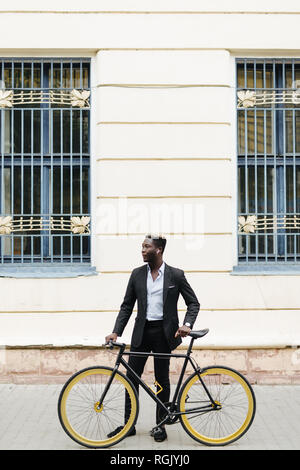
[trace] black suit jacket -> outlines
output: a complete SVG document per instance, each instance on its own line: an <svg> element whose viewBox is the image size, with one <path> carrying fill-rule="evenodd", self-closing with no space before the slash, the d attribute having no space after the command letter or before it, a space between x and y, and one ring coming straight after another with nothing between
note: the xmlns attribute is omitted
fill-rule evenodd
<svg viewBox="0 0 300 470"><path fill-rule="evenodd" d="M169 266L165 262L163 293L163 326L166 338L171 350L175 349L182 341L180 337L174 337L179 325L177 305L179 294L182 295L187 306L187 311L183 322L189 322L193 326L199 311L200 305L194 292L185 277L183 270ZM137 314L130 344L134 347L139 347L141 343L146 320L147 300L147 264L133 270L130 277L124 299L121 305L119 313L116 320L113 332L121 336L132 312L137 299Z"/></svg>

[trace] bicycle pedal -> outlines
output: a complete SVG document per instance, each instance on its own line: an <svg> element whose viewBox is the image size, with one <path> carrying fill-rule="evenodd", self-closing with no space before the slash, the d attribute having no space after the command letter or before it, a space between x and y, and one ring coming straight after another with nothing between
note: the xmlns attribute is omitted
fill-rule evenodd
<svg viewBox="0 0 300 470"><path fill-rule="evenodd" d="M155 433L156 431L157 433L158 428L156 427L152 429L149 433L151 437L153 437Z"/></svg>
<svg viewBox="0 0 300 470"><path fill-rule="evenodd" d="M155 434L161 432L161 428L159 427L154 427L150 432L150 436L153 437L154 437Z"/></svg>

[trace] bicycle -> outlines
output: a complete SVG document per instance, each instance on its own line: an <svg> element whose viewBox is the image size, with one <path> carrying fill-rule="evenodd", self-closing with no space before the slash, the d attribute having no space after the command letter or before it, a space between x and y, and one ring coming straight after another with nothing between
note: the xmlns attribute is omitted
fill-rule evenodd
<svg viewBox="0 0 300 470"><path fill-rule="evenodd" d="M254 419L256 407L255 395L251 386L245 377L234 369L224 366L212 366L200 368L191 356L194 340L206 335L209 330L190 331L191 340L186 354L135 352L125 352L126 345L122 343L110 342L105 346L111 349L115 347L119 350L114 368L103 366L96 366L83 369L70 377L61 390L58 402L59 420L65 432L75 441L84 446L94 448L106 448L117 444L127 436L135 425L139 411L139 400L137 392L131 381L119 370L120 365L124 366L137 380L140 385L160 407L159 424L153 428L152 433L162 424L173 425L179 420L185 431L194 439L200 443L211 446L222 446L230 444L243 436L248 430ZM132 354L164 358L185 358L172 401L164 404L159 398L159 390L155 392L137 375L123 358ZM124 425L125 392L129 396L131 407L130 416ZM188 362L195 371L182 383ZM108 434L120 426L121 430L114 436L108 438Z"/></svg>

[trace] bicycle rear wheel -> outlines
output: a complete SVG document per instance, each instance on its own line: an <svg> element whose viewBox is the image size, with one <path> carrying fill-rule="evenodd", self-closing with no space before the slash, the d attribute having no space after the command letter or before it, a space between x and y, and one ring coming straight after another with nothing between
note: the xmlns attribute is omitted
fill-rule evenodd
<svg viewBox="0 0 300 470"><path fill-rule="evenodd" d="M139 408L138 398L136 390L129 380L121 372L117 372L108 390L101 407L99 407L99 400L108 381L112 375L113 369L106 367L92 367L82 370L73 375L66 383L61 391L58 402L58 413L61 424L66 433L76 442L87 447L98 448L105 448L116 444L126 437L135 423L137 419ZM131 406L131 412L126 424L124 424L125 408L125 395L126 391L129 397ZM111 432L116 430L117 428L121 428L113 437L107 437Z"/></svg>
<svg viewBox="0 0 300 470"><path fill-rule="evenodd" d="M193 439L204 444L212 446L222 446L227 445L237 440L248 430L254 419L256 406L255 401L255 396L252 388L246 379L238 372L230 368L221 366L216 366L212 367L208 367L199 372L202 380L214 401L219 406L215 410L199 378L198 373L191 375L183 385L178 400L180 412L185 414L180 415L181 424L185 430ZM203 407L202 411L199 409Z"/></svg>

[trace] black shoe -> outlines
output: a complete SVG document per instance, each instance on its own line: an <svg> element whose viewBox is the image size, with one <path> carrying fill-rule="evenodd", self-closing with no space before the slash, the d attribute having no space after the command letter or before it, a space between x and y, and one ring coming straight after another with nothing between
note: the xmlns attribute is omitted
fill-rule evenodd
<svg viewBox="0 0 300 470"><path fill-rule="evenodd" d="M110 438L116 435L122 431L123 427L124 426L119 426L113 431L108 434L107 435L108 438ZM129 433L128 433L126 437L131 436L137 435L136 434L136 430L134 426Z"/></svg>
<svg viewBox="0 0 300 470"><path fill-rule="evenodd" d="M167 434L165 428L159 426L155 428L150 433L153 438L154 436L154 440L157 442L163 442L166 438L167 440Z"/></svg>

